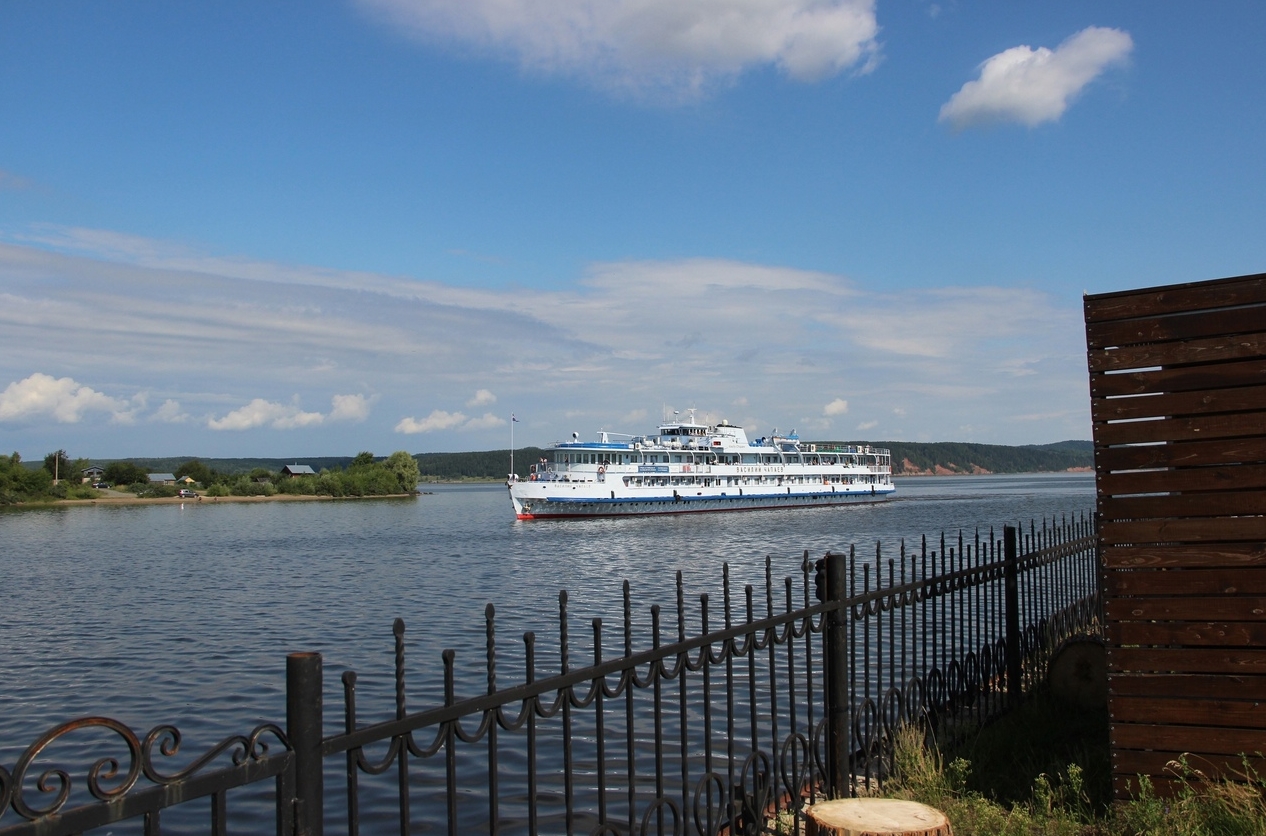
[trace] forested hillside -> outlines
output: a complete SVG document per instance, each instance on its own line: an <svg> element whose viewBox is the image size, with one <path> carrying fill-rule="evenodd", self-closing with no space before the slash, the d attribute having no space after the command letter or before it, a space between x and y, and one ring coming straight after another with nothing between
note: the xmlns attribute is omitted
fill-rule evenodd
<svg viewBox="0 0 1266 836"><path fill-rule="evenodd" d="M903 475L929 474L1050 472L1093 467L1093 447L1091 441L1067 441L1044 445L1010 446L953 442L923 443L895 441L877 441L870 444L891 449L894 474Z"/></svg>
<svg viewBox="0 0 1266 836"><path fill-rule="evenodd" d="M505 478L510 471L510 450L498 450L494 451L458 453L424 453L416 455L422 480L452 481L467 478L481 479L490 478ZM545 451L535 447L525 447L514 450L514 470L522 477L527 476L529 467L545 455Z"/></svg>

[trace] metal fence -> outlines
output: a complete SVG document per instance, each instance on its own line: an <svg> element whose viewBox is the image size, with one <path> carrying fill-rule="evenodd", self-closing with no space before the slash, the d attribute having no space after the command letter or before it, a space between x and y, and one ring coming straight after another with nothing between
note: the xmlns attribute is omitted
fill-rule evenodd
<svg viewBox="0 0 1266 836"><path fill-rule="evenodd" d="M900 546L898 553L804 555L796 577L776 578L767 558L763 588L733 589L727 565L718 601L705 594L688 608L679 572L674 613L651 607L649 635L636 637L627 581L619 640L612 641L597 618L579 642L572 638L566 591L559 595L558 656L547 675L532 633L523 635L523 668L514 686L500 686L494 609L486 611L486 689L479 696L457 696L453 651L443 652L443 704L410 714L406 706L405 626L395 621L395 719L362 727L358 720L356 673L343 674L344 728L328 737L322 726L324 687L320 654L291 654L287 659L287 723L233 737L177 772L162 772L159 764L179 755L180 732L160 725L143 737L107 718L85 718L51 730L28 748L10 771L0 767L0 834L69 834L140 816L145 834L158 834L163 809L209 796L211 833L228 833L227 793L272 778L269 821L246 824L253 833L375 832L659 834L799 833L805 806L819 797L849 795L884 779L894 731L905 722L922 722L942 739L963 733L999 714L1044 676L1046 662L1060 640L1099 630L1099 589L1093 523L1085 516L1005 531ZM74 805L69 771L46 765L52 745L87 727L105 730L125 741L129 763L103 757L89 767L84 785L95 801ZM603 657L610 644L623 645L619 656Z"/></svg>

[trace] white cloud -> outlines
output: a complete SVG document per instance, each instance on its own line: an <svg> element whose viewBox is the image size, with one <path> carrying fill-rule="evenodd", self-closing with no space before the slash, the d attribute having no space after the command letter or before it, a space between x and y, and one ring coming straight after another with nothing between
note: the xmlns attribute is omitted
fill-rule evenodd
<svg viewBox="0 0 1266 836"><path fill-rule="evenodd" d="M430 42L461 44L491 54L508 56L530 71L568 75L604 87L639 93L658 90L676 96L693 96L752 67L772 65L798 81L813 81L857 66L864 73L877 63L879 49L874 0L460 0L360 0L361 5L412 35Z"/></svg>
<svg viewBox="0 0 1266 836"><path fill-rule="evenodd" d="M475 393L474 397L467 401L466 405L471 408L486 406L495 403L497 399L495 395L487 389L480 389Z"/></svg>
<svg viewBox="0 0 1266 836"><path fill-rule="evenodd" d="M858 430L864 431L872 429L878 426L880 424L876 419L871 421L863 422L858 424L857 427Z"/></svg>
<svg viewBox="0 0 1266 836"><path fill-rule="evenodd" d="M827 404L823 409L823 414L827 416L836 416L846 414L849 408L848 400L837 398Z"/></svg>
<svg viewBox="0 0 1266 836"><path fill-rule="evenodd" d="M59 423L79 423L87 412L107 412L115 422L129 423L133 414L128 401L111 397L81 384L69 377L57 378L37 372L22 380L10 383L0 395L0 421L27 421L43 418L50 418Z"/></svg>
<svg viewBox="0 0 1266 836"><path fill-rule="evenodd" d="M435 410L422 420L411 417L403 418L395 427L395 432L407 434L414 434L453 429L460 426L467 421L467 416L460 412L451 413L441 410Z"/></svg>
<svg viewBox="0 0 1266 836"><path fill-rule="evenodd" d="M275 429L292 429L319 425L323 423L325 417L320 413L302 411L296 403L288 405L257 398L246 405L230 412L220 419L210 418L207 425L211 430L245 430L267 425Z"/></svg>
<svg viewBox="0 0 1266 836"><path fill-rule="evenodd" d="M187 422L190 416L184 411L179 403L173 399L167 399L153 414L150 419L165 423L182 423Z"/></svg>
<svg viewBox="0 0 1266 836"><path fill-rule="evenodd" d="M470 419L460 428L465 431L491 429L506 425L509 421L490 412L486 412L482 417Z"/></svg>
<svg viewBox="0 0 1266 836"><path fill-rule="evenodd" d="M370 399L360 394L334 395L332 399L332 408L328 418L333 421L363 421L370 415Z"/></svg>
<svg viewBox="0 0 1266 836"><path fill-rule="evenodd" d="M415 434L449 430L471 431L491 429L508 424L508 420L489 412L479 417L471 418L460 412L451 413L441 410L434 410L426 418L420 419L409 417L402 419L395 427L396 432L406 434Z"/></svg>
<svg viewBox="0 0 1266 836"><path fill-rule="evenodd" d="M1073 35L1053 50L1045 47L1034 49L1025 45L1013 47L993 56L980 65L980 77L976 80L967 82L940 110L939 120L960 128L981 124L1014 121L1031 127L1061 118L1071 101L1092 81L1111 65L1124 62L1132 51L1133 41L1129 34L1121 30L1099 27L1089 27Z"/></svg>

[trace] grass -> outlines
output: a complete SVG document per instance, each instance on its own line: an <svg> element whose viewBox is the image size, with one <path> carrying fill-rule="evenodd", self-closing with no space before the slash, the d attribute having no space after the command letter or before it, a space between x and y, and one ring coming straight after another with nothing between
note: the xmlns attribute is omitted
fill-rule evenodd
<svg viewBox="0 0 1266 836"><path fill-rule="evenodd" d="M946 813L957 836L1266 836L1266 783L1245 764L1246 781L1237 782L1209 779L1185 760L1172 765L1173 775L1187 779L1187 788L1172 798L1159 798L1145 778L1139 795L1127 801L1112 803L1106 714L1088 714L1066 707L1047 694L1040 694L944 756L917 726L900 731L894 757L894 772L881 794L923 802Z"/></svg>

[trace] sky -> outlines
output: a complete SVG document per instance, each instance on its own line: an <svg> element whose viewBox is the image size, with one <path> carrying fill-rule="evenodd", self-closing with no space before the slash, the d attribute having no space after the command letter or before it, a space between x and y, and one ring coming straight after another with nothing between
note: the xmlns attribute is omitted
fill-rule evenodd
<svg viewBox="0 0 1266 836"><path fill-rule="evenodd" d="M612 431L643 434L674 412L817 440L887 440L1038 444L1091 437L1081 295L1266 271L1266 9L1258 2L968 2L909 0L201 0L0 3L0 450L36 459L57 448L90 459L154 456L289 457L499 449Z"/></svg>

